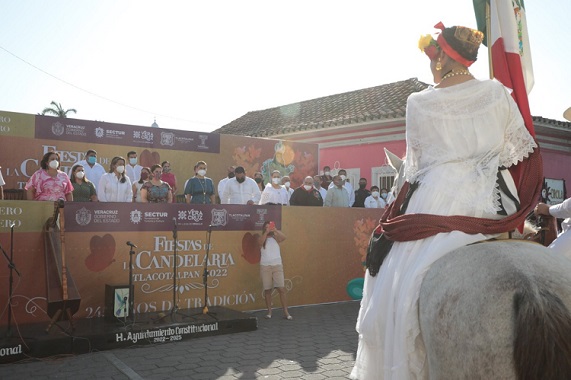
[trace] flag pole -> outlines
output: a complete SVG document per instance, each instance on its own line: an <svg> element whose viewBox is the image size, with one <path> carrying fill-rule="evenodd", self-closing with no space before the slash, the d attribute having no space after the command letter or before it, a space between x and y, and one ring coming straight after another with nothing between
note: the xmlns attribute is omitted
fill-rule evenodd
<svg viewBox="0 0 571 380"><path fill-rule="evenodd" d="M490 79L494 79L494 74L492 56L492 42L490 41L491 31L491 15L490 2L486 1L485 11L486 27L486 38L488 53L489 73Z"/></svg>

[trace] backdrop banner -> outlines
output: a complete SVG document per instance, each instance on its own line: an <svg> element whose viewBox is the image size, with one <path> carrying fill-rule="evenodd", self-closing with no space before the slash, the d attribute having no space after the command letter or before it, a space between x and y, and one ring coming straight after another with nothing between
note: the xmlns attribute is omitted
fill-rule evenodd
<svg viewBox="0 0 571 380"><path fill-rule="evenodd" d="M173 204L161 205L130 203L79 203L67 202L64 209L65 227L64 236L67 267L79 291L81 302L76 318L101 317L105 312L105 285L125 285L129 283L130 242L137 246L133 251L134 310L136 314L171 310L174 300L181 309L202 307L204 300L203 276L207 249L209 254L207 265L209 305L226 307L242 311L265 309L259 270L260 250L256 242L265 221L273 221L288 237L281 245L289 306L295 306L352 300L360 297L368 237L380 217L380 209L221 205L201 205ZM14 273L13 310L13 323L46 322L46 271L43 226L54 211L54 202L0 201L0 243L8 254L12 253L21 278ZM7 324L9 268L0 264L0 292L1 324ZM279 295L274 291L274 306L279 307ZM174 236L174 220L177 224L176 246ZM12 246L10 227L14 223ZM177 270L174 278L175 262Z"/></svg>

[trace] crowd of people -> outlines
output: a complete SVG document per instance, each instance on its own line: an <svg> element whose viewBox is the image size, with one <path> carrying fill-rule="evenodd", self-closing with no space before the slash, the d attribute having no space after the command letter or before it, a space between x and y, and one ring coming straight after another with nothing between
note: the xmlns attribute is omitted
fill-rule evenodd
<svg viewBox="0 0 571 380"><path fill-rule="evenodd" d="M227 204L342 207L384 208L388 205L387 198L388 190L373 186L367 190L367 178L359 179L359 187L356 191L348 180L346 170L341 169L333 176L329 166L323 167L323 175L306 176L299 187L292 187L291 178L275 170L266 181L261 172L256 172L250 177L243 166L230 166L226 177L220 180L216 188L212 178L207 177L207 163L199 160L194 167L194 175L185 181L182 194L186 203L193 204ZM73 165L69 176L60 169L61 163L59 152L46 152L40 162L40 168L30 177L24 188L28 200L42 200L53 201L61 199L78 202L118 202L171 203L176 201L177 185L177 178L171 171L171 164L168 160L149 168L139 165L137 151L128 151L126 159L120 155L112 158L108 168L103 167L98 161L97 151L89 148L84 158ZM4 181L0 176L0 190L3 190Z"/></svg>

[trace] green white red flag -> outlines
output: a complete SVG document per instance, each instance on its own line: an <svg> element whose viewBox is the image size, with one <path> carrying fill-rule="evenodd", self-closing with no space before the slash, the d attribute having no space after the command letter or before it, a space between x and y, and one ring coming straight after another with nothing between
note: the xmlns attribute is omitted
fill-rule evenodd
<svg viewBox="0 0 571 380"><path fill-rule="evenodd" d="M491 47L491 55L493 76L507 87L513 90L512 95L517 103L527 128L535 138L535 134L527 96L533 87L534 79L527 27L525 8L523 0L473 0L479 30L485 33L484 44ZM490 27L489 34L486 30L486 1L490 6Z"/></svg>

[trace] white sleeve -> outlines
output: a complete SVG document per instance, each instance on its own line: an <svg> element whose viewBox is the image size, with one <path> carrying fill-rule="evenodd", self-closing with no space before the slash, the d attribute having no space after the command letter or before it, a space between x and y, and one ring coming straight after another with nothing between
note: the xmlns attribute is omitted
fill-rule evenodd
<svg viewBox="0 0 571 380"><path fill-rule="evenodd" d="M97 192L98 200L101 202L107 202L106 192L105 190L107 182L107 177L108 176L104 175L100 178L97 188Z"/></svg>
<svg viewBox="0 0 571 380"><path fill-rule="evenodd" d="M568 198L563 202L559 204L550 206L549 209L549 213L553 216L557 218L566 218L571 217L571 198Z"/></svg>

